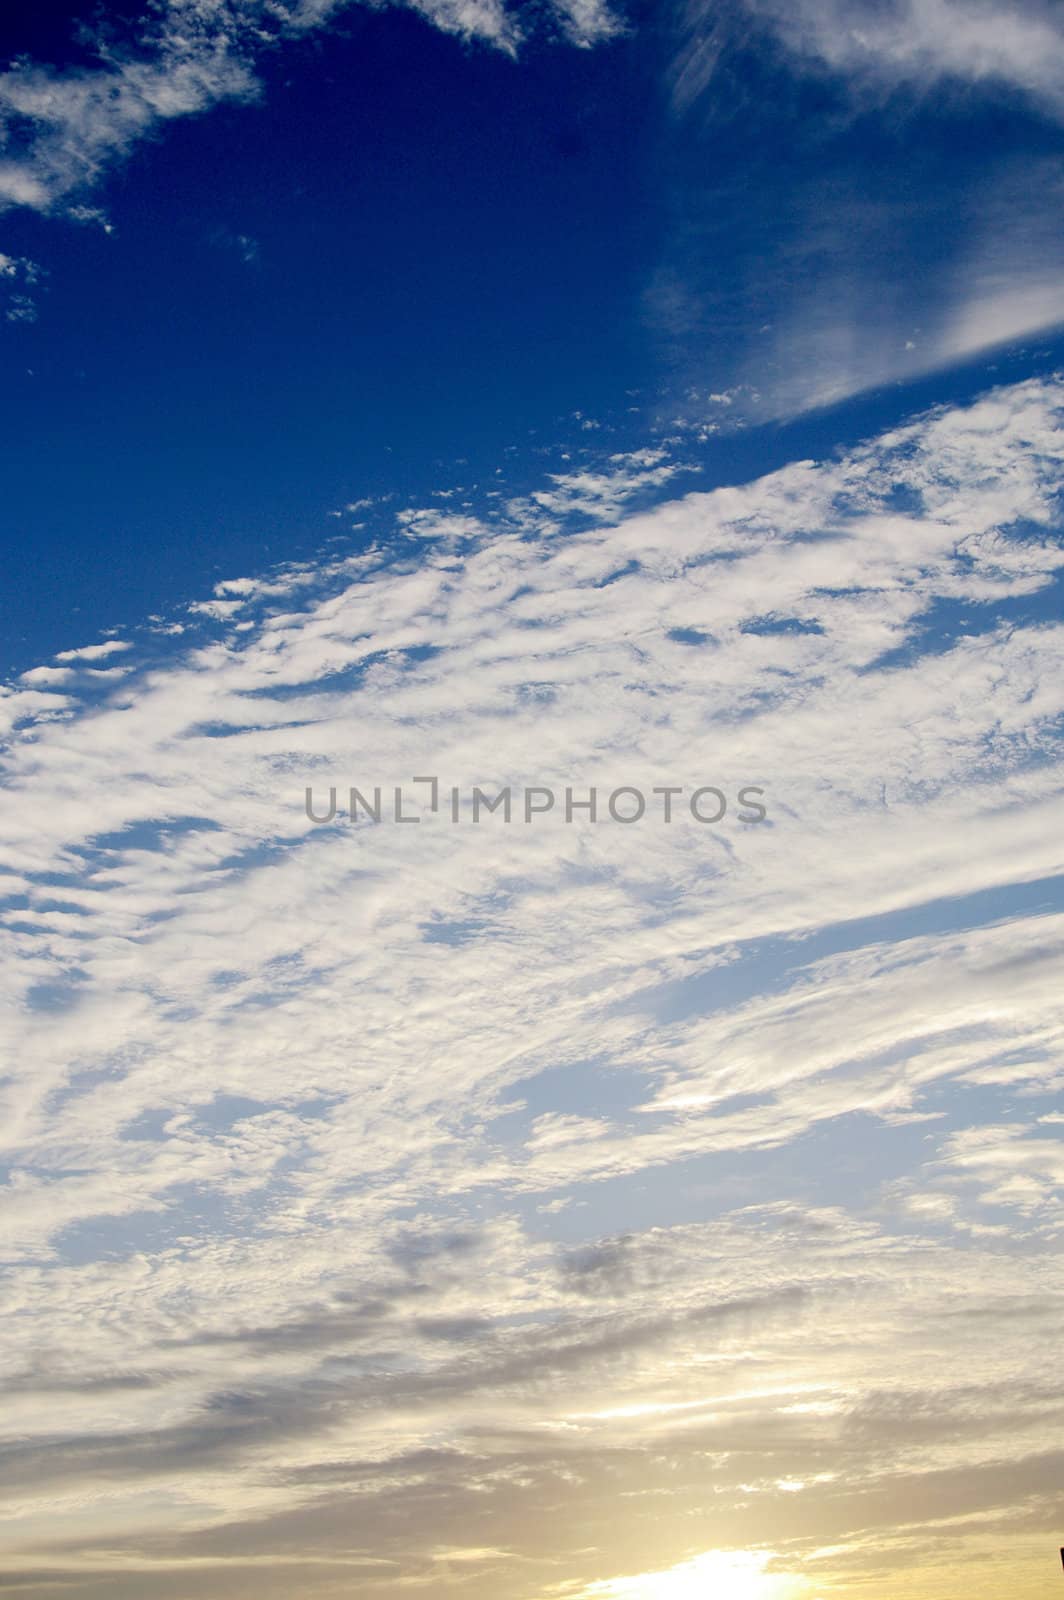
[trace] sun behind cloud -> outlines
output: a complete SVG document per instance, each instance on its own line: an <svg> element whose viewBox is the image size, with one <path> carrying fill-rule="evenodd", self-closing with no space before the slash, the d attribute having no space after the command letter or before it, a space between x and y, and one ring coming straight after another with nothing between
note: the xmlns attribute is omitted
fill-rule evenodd
<svg viewBox="0 0 1064 1600"><path fill-rule="evenodd" d="M580 1592L579 1600L816 1600L804 1579L768 1571L775 1553L767 1551L710 1551L669 1569L595 1582Z"/></svg>

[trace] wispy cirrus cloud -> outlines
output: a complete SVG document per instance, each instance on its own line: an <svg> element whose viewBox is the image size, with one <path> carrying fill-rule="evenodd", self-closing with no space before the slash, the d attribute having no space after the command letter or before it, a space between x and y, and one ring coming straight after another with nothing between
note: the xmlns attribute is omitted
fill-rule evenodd
<svg viewBox="0 0 1064 1600"><path fill-rule="evenodd" d="M982 1550L994 1525L1022 1577L1034 1534L1049 1527L1061 1397L1047 1246L1059 1221L1060 958L1062 634L1046 609L1061 580L1062 386L1034 381L922 417L839 459L798 463L751 484L680 495L661 450L607 459L492 513L373 510L379 542L323 561L224 580L182 627L73 648L11 690L1 819L5 1014L0 1251L11 1269L5 1309L7 1569L46 1595L284 1592L392 1594L412 1584L509 1600L626 1591L640 1574L680 1575L711 1546L801 1595L846 1575L911 1572L931 1595L943 1561ZM431 773L448 785L762 785L767 824L542 819L451 823L410 780ZM306 788L405 784L415 824L312 824L303 807Z"/></svg>
<svg viewBox="0 0 1064 1600"><path fill-rule="evenodd" d="M902 383L967 362L1006 346L1050 335L1064 324L1064 258L1058 233L1049 221L1064 194L1059 162L1046 159L1010 164L997 173L983 173L975 190L961 184L916 203L886 191L870 212L854 194L852 206L815 187L807 215L806 249L785 257L768 270L776 315L771 326L748 349L740 368L741 382L760 385L762 409L782 416L838 402L854 394L889 383ZM892 280L892 235L911 246L921 231L940 234L949 224L954 234L953 246L903 285ZM809 221L818 206L826 221Z"/></svg>
<svg viewBox="0 0 1064 1600"><path fill-rule="evenodd" d="M676 188L674 232L648 296L649 314L692 387L737 390L746 416L792 416L885 385L910 382L1014 343L1052 335L1064 324L1061 245L1055 225L1062 183L1058 128L1064 106L1064 30L1058 10L1037 0L1017 5L968 0L891 0L858 5L811 0L783 7L772 0L743 0L722 7L695 2L681 10L668 71L679 136L704 152L704 173L694 168ZM775 161L761 161L760 146L779 152Z"/></svg>
<svg viewBox="0 0 1064 1600"><path fill-rule="evenodd" d="M1064 114L1064 22L1050 0L855 0L801 0L786 5L776 0L739 0L723 7L705 0L689 0L683 14L686 37L675 64L675 93L684 104L710 89L724 49L758 31L779 41L800 67L841 77L857 100L880 102L900 90L919 95L951 88L964 95L974 89L1017 91L1054 118Z"/></svg>

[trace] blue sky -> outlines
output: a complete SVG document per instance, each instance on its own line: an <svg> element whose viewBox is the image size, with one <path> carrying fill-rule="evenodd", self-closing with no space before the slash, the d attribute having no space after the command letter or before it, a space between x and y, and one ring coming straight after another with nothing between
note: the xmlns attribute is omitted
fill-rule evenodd
<svg viewBox="0 0 1064 1600"><path fill-rule="evenodd" d="M0 897L5 1068L0 1083L0 1258L5 1262L2 1589L52 1597L474 1596L501 1600L954 1600L960 1564L971 1596L1034 1599L1058 1578L1062 1011L1064 284L1064 25L1040 0L726 0L621 9L596 0L362 6L334 0L158 0L157 5L39 5L0 24L0 320L4 552ZM513 808L476 817L476 788Z"/></svg>
<svg viewBox="0 0 1064 1600"><path fill-rule="evenodd" d="M929 397L902 393L975 298L973 351L997 331L981 283L996 272L1037 301L1027 320L1050 369L1059 250L1050 199L1062 141L1058 123L1008 85L889 83L881 90L793 70L776 45L729 42L711 92L696 89L690 36L667 11L631 16L626 31L592 49L567 48L547 19L531 20L517 56L434 29L408 11L344 7L332 24L260 52L235 104L210 80L202 114L95 132L99 179L67 193L85 158L46 151L48 210L8 209L5 255L34 264L34 284L10 277L6 324L3 500L15 581L7 589L11 668L63 644L76 616L118 623L192 597L229 567L313 552L330 532L328 511L373 493L420 497L449 482L456 462L477 482L505 471L527 487L541 468L541 451L594 443L571 426L573 412L611 423L624 443L721 415L707 395L736 392L728 410L773 420L750 440L727 428L704 462L713 481L731 481L861 434ZM92 76L91 42L73 47L74 17L58 6L8 23L7 51ZM777 433L815 399L887 382L885 403ZM32 616L13 596L32 584ZM986 383L985 359L965 386ZM76 122L63 138L87 142Z"/></svg>

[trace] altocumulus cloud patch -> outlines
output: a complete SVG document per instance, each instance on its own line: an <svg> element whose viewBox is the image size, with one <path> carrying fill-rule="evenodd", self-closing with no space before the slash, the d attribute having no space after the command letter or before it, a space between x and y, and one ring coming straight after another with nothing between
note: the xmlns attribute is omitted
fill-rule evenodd
<svg viewBox="0 0 1064 1600"><path fill-rule="evenodd" d="M1059 581L1063 390L1053 381L1024 383L917 419L844 456L631 513L597 480L593 518L560 522L557 484L493 517L422 520L418 538L221 584L173 633L75 645L6 689L4 1181L0 1244L9 1265L5 1479L13 1505L5 1567L55 1594L291 1593L391 1595L409 1584L514 1599L671 1591L733 1550L731 1576L772 1596L813 1596L850 1573L873 1582L885 1555L932 1583L956 1518L978 1511L1000 1548L1018 1524L1048 1528L1061 1396L1051 1355L1061 1168L1059 1118L1062 631L1043 605ZM620 828L553 815L533 827L317 826L304 813L305 784L406 783L426 772L486 786L757 782L767 796L767 823ZM946 602L972 620L939 639L927 623Z"/></svg>

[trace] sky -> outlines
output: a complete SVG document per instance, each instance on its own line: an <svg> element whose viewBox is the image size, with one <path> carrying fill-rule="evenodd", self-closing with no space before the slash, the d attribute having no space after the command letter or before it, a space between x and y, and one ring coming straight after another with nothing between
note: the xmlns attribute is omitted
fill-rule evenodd
<svg viewBox="0 0 1064 1600"><path fill-rule="evenodd" d="M39 1L0 20L0 523L3 541L0 838L0 1262L0 1593L53 1600L903 1600L1041 1600L1061 1583L1064 831L1064 15L1047 0L753 0L346 3L342 0Z"/></svg>

